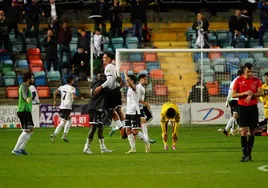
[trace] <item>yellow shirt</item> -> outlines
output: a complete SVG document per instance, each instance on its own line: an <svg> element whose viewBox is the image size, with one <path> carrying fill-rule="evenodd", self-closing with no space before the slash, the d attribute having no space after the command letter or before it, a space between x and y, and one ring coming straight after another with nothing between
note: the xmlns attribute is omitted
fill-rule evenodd
<svg viewBox="0 0 268 188"><path fill-rule="evenodd" d="M267 83L266 83L262 85L263 93L264 91L264 96L259 97L260 101L264 103L264 108L268 108L268 87Z"/></svg>
<svg viewBox="0 0 268 188"><path fill-rule="evenodd" d="M169 102L164 103L162 106L161 115L162 119L164 117L166 117L166 113L169 108L173 108L176 112L175 116L179 117L180 116L180 112L178 107L175 103Z"/></svg>

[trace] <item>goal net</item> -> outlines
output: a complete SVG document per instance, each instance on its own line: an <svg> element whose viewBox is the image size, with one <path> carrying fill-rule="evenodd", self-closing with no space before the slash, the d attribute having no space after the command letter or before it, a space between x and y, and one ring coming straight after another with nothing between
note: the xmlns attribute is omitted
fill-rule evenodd
<svg viewBox="0 0 268 188"><path fill-rule="evenodd" d="M268 49L264 48L240 48L242 49L226 48L222 49L218 48L213 48L211 49L116 49L116 65L118 73L124 78L123 75L124 70L128 70L128 73L136 75L144 74L148 75L149 83L146 89L146 99L149 103L158 105L168 101L180 104L199 102L205 103L210 102L216 103L221 102L225 102L229 89L230 82L237 76L237 71L246 63L253 63L253 74L258 77L264 82L265 80L264 75L268 70ZM124 92L126 92L126 88L124 88Z"/></svg>

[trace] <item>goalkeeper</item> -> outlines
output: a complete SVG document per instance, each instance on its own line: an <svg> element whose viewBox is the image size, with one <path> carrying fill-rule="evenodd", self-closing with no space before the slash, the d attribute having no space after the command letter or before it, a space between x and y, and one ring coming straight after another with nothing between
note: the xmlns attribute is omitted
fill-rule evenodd
<svg viewBox="0 0 268 188"><path fill-rule="evenodd" d="M169 102L167 102L162 105L161 113L161 117L160 122L161 120L162 137L164 145L164 150L168 150L167 137L168 139L167 133L167 129L169 121L171 122L172 130L172 150L176 150L176 144L178 137L178 132L180 117L180 112L178 107L175 103Z"/></svg>

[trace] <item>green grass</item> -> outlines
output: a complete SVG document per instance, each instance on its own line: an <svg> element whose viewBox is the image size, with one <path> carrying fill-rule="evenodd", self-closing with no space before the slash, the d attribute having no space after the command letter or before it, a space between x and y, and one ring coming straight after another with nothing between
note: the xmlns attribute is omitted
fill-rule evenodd
<svg viewBox="0 0 268 188"><path fill-rule="evenodd" d="M240 147L240 136L225 137L222 133L215 131L220 127L214 126L197 126L193 127L182 127L179 131L178 151L163 151L163 145L161 139L161 133L159 128L149 128L150 138L154 138L158 141L152 147L152 152L148 154L144 154L144 146L142 142L137 139L137 147L138 153L130 155L123 154L129 149L128 141L119 139L119 133L117 133L111 138L107 137L109 129L105 129L106 141L106 145L108 149L113 149L114 153L100 154L99 145L96 135L91 148L94 153L93 155L86 155L82 152L88 131L86 128L71 128L69 135L70 144L65 143L58 137L55 144L50 143L49 135L54 131L51 129L37 129L28 144L26 149L31 154L28 156L12 156L11 151L20 133L20 130L8 129L0 129L0 187L10 188L13 187L45 187L49 188L56 187L85 187L96 188L100 187L119 188L121 187L130 188L134 187L141 188L205 187L267 187L267 182L268 172L258 170L259 166L268 165L268 137L256 137L253 155L253 162L241 163L239 161L242 154Z"/></svg>

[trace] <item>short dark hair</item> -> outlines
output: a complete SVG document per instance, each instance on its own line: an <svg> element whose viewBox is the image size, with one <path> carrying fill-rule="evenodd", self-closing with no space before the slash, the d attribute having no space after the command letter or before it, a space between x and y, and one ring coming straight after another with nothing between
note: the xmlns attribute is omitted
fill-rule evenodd
<svg viewBox="0 0 268 188"><path fill-rule="evenodd" d="M128 76L134 83L135 85L137 82L137 77L134 75L128 75Z"/></svg>
<svg viewBox="0 0 268 188"><path fill-rule="evenodd" d="M250 63L245 63L243 67L245 68L243 69L249 68L247 69L252 69L253 65Z"/></svg>
<svg viewBox="0 0 268 188"><path fill-rule="evenodd" d="M267 71L264 75L264 76L268 76L268 72Z"/></svg>
<svg viewBox="0 0 268 188"><path fill-rule="evenodd" d="M140 74L138 78L139 82L141 78L142 79L148 76L145 74Z"/></svg>
<svg viewBox="0 0 268 188"><path fill-rule="evenodd" d="M69 85L73 79L74 79L72 75L71 75L67 77L66 80L66 81Z"/></svg>
<svg viewBox="0 0 268 188"><path fill-rule="evenodd" d="M237 76L241 76L243 74L243 70L239 69L237 72Z"/></svg>
<svg viewBox="0 0 268 188"><path fill-rule="evenodd" d="M174 108L168 108L166 114L167 118L174 118L175 116L176 111L175 110Z"/></svg>
<svg viewBox="0 0 268 188"><path fill-rule="evenodd" d="M116 59L115 58L114 54L110 52L108 52L106 53L107 57L108 57L112 60Z"/></svg>
<svg viewBox="0 0 268 188"><path fill-rule="evenodd" d="M25 72L27 73L24 73L23 78L23 82L27 82L27 80L32 78L33 75L34 77L33 73L29 72Z"/></svg>

